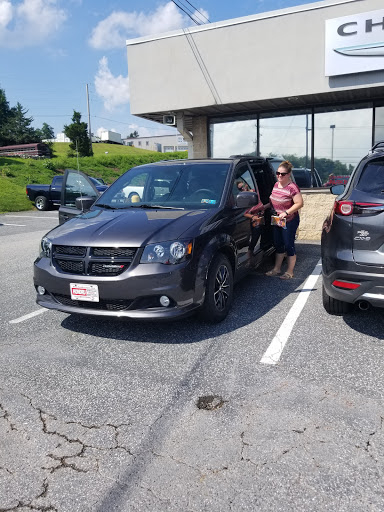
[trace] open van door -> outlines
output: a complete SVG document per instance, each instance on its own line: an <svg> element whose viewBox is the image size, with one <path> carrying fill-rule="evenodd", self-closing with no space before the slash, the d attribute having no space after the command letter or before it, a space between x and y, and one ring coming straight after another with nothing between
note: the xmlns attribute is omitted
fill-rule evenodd
<svg viewBox="0 0 384 512"><path fill-rule="evenodd" d="M61 204L59 210L59 224L62 224L68 220L88 210L93 203L100 195L100 193L90 179L83 173L77 170L67 169L64 175L61 193Z"/></svg>

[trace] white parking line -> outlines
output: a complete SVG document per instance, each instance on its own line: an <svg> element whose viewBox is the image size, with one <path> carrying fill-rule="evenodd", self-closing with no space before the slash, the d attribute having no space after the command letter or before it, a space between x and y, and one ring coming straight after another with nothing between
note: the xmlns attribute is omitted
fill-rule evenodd
<svg viewBox="0 0 384 512"><path fill-rule="evenodd" d="M43 309L43 308L39 310L28 314L13 320L9 321L10 324L14 324L22 322L29 319L33 317L41 314L49 310L47 309Z"/></svg>
<svg viewBox="0 0 384 512"><path fill-rule="evenodd" d="M1 223L0 221L0 225L7 226L25 227L27 226L25 225L13 224L5 223Z"/></svg>
<svg viewBox="0 0 384 512"><path fill-rule="evenodd" d="M47 217L40 216L34 215L36 216L30 216L24 215L26 216L20 215L10 215L6 214L5 217L11 217L24 218L41 219L56 219L57 216L45 216Z"/></svg>
<svg viewBox="0 0 384 512"><path fill-rule="evenodd" d="M321 258L316 265L312 273L307 279L296 300L287 315L278 331L267 350L263 356L260 362L264 364L268 364L272 365L277 364L293 328L303 308L321 273Z"/></svg>

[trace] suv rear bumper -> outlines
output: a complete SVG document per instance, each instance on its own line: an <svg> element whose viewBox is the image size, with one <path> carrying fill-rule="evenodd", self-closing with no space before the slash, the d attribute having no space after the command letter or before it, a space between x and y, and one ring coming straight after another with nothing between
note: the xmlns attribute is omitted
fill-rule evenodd
<svg viewBox="0 0 384 512"><path fill-rule="evenodd" d="M361 272L356 272L341 270L337 270L328 275L323 275L323 282L326 293L333 298L345 302L354 304L363 301L368 302L371 306L384 308L384 274ZM332 284L335 280L361 284L360 286L354 290L344 289L337 287Z"/></svg>

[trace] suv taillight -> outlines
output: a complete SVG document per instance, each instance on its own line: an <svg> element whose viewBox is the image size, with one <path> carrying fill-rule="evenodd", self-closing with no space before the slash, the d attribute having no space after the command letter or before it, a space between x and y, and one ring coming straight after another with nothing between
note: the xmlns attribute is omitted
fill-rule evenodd
<svg viewBox="0 0 384 512"><path fill-rule="evenodd" d="M383 205L375 203L355 203L351 201L335 201L334 205L334 209L335 213L340 215L347 216L352 214L359 215L357 214L370 213L368 209L373 208L383 206Z"/></svg>
<svg viewBox="0 0 384 512"><path fill-rule="evenodd" d="M350 215L353 213L353 209L354 203L350 201L335 201L334 208L335 213L338 214L346 216Z"/></svg>

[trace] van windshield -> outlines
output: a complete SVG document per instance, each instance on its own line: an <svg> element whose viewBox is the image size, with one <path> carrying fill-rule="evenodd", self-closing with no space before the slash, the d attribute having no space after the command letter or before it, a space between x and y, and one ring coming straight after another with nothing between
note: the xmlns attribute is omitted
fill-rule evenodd
<svg viewBox="0 0 384 512"><path fill-rule="evenodd" d="M230 167L230 163L216 162L186 162L185 163L153 165L147 165L133 168L125 173L106 190L100 200L96 202L95 206L99 204L115 208L152 207L158 206L174 208L199 209L215 208L220 204L226 178Z"/></svg>

